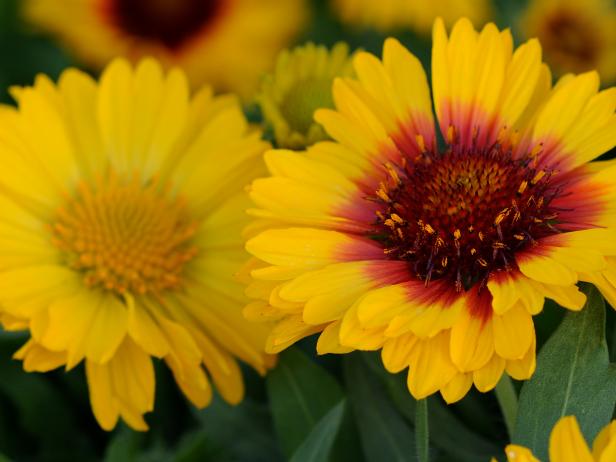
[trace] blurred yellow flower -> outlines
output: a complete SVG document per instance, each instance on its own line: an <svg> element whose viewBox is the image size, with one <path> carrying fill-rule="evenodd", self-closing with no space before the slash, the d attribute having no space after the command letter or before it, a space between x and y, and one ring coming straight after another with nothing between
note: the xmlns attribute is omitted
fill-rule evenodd
<svg viewBox="0 0 616 462"><path fill-rule="evenodd" d="M257 99L263 113L266 124L273 130L277 146L283 148L300 149L327 138L323 128L313 120L313 113L317 108L333 108L331 87L334 77L353 75L352 64L347 43L338 43L330 51L324 46L318 46L310 43L291 50L285 50L279 55L274 72L265 77Z"/></svg>
<svg viewBox="0 0 616 462"><path fill-rule="evenodd" d="M249 319L277 322L266 344L272 354L311 334L319 333L318 353L341 353L356 350L381 350L384 367L394 374L408 368L408 390L419 399L439 391L449 403L463 398L472 385L484 392L494 388L504 372L519 380L530 378L535 368L535 332L532 316L540 312L547 297L572 310L582 309L586 299L575 284L580 280L593 282L613 304L616 300L616 165L612 162L588 163L616 145L616 89L600 92L597 72L564 78L554 86L536 39L514 48L511 34L489 23L479 33L467 19L460 19L448 35L441 19L435 22L432 51L432 93L422 63L395 39L385 40L382 59L361 51L353 57L357 79L336 78L332 89L336 108L316 110L315 118L335 141L318 142L304 152L270 150L264 155L271 176L253 181L251 193L260 232L247 242L247 249L254 257L244 272L248 295L256 300L244 310Z"/></svg>
<svg viewBox="0 0 616 462"><path fill-rule="evenodd" d="M419 0L330 0L332 8L342 22L359 27L370 27L384 32L404 28L410 28L422 34L429 34L434 21L438 17L442 17L448 27L458 19L463 16L467 17L477 26L481 26L491 18L491 0L433 0L429 1Z"/></svg>
<svg viewBox="0 0 616 462"><path fill-rule="evenodd" d="M577 420L574 416L567 416L560 419L554 427L550 436L549 447L549 462L611 462L616 461L616 421L613 421L604 428L595 439L591 452L580 430ZM508 462L540 462L529 449L516 445L508 445L505 450ZM496 462L496 458L491 461Z"/></svg>
<svg viewBox="0 0 616 462"><path fill-rule="evenodd" d="M234 275L246 257L241 236L248 199L243 186L263 171L261 155L268 145L248 126L236 97L214 97L207 87L190 99L186 76L176 68L165 75L153 59L142 60L134 71L124 59L117 59L104 71L99 84L75 68L64 72L57 85L40 75L32 87L12 89L19 108L5 108L0 114L0 255L0 291L1 321L6 330L29 330L31 338L16 354L27 371L46 371L65 365L68 370L84 361L93 412L101 426L109 431L120 417L136 430L146 430L143 414L153 409L155 384L152 357L164 359L187 398L201 408L212 399L211 380L226 401L237 404L243 397L243 383L236 357L263 373L273 360L262 352L268 327L249 325L241 315L244 298Z"/></svg>
<svg viewBox="0 0 616 462"><path fill-rule="evenodd" d="M95 68L101 68L114 57L123 56L134 62L145 56L155 56L167 68L177 65L185 70L194 89L205 81L217 90L238 92L245 97L251 96L257 86L260 75L270 69L278 52L296 36L307 19L307 0L45 0L25 0L24 12L26 18L39 27L56 35L76 56Z"/></svg>
<svg viewBox="0 0 616 462"><path fill-rule="evenodd" d="M609 82L616 80L616 7L611 0L530 0L520 22L522 32L528 37L537 37L542 45L545 59L557 76L572 72L577 73L597 69L604 81Z"/></svg>

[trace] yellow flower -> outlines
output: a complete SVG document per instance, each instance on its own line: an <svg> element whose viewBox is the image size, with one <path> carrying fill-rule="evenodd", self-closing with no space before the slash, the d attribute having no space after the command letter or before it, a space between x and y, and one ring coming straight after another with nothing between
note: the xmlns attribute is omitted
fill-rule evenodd
<svg viewBox="0 0 616 462"><path fill-rule="evenodd" d="M333 78L341 76L351 76L353 72L348 47L345 43L338 43L329 52L325 46L317 46L310 43L291 50L285 50L279 55L274 73L264 79L259 96L257 97L267 125L273 127L277 147L297 149L304 148L328 137L321 126L313 121L313 112L319 108L333 108L331 89Z"/></svg>
<svg viewBox="0 0 616 462"><path fill-rule="evenodd" d="M550 462L611 462L616 460L616 420L607 425L596 438L591 451L581 433L577 420L574 416L567 416L560 419L554 427L550 436L549 449ZM540 462L529 449L516 445L508 445L505 450L508 462Z"/></svg>
<svg viewBox="0 0 616 462"><path fill-rule="evenodd" d="M247 250L255 257L245 271L253 280L246 293L257 300L244 309L248 318L278 321L266 344L269 352L277 352L311 333L321 332L317 346L318 353L381 349L385 368L394 373L409 367L408 386L417 399L439 391L449 403L464 397L472 383L481 391L492 390L504 372L517 379L529 379L535 368L535 335L532 316L542 310L545 296L572 310L581 309L586 299L576 286L578 280L594 282L616 307L616 162L588 162L616 145L616 88L598 93L599 79L595 72L563 78L552 89L550 71L541 61L541 45L534 39L513 50L511 33L489 24L478 34L466 18L457 23L448 39L442 20L435 22L432 61L432 101L426 75L419 60L394 39L385 41L382 60L362 51L353 60L358 79L336 79L332 88L337 110L318 110L314 116L336 142L319 142L303 153L281 150L268 151L265 157L271 176L254 181L251 187L258 227L269 226L247 242ZM438 143L431 103L435 107L444 146Z"/></svg>
<svg viewBox="0 0 616 462"><path fill-rule="evenodd" d="M531 0L520 21L522 31L528 37L537 37L543 46L546 61L558 76L571 72L577 73L597 69L603 80L613 82L616 78L616 8L611 0Z"/></svg>
<svg viewBox="0 0 616 462"><path fill-rule="evenodd" d="M285 47L297 34L307 18L307 0L217 0L213 1L191 0L26 0L23 13L32 23L58 37L76 56L95 68L102 68L113 58L123 56L134 62L145 56L155 56L167 68L178 66L185 70L194 89L206 81L218 90L235 91L248 98L255 91L260 75L270 69L279 50Z"/></svg>
<svg viewBox="0 0 616 462"><path fill-rule="evenodd" d="M243 185L264 171L260 157L268 145L260 140L260 133L250 129L234 96L214 97L207 87L190 99L186 76L176 68L164 76L160 66L151 59L141 61L134 71L124 59L117 59L104 71L99 84L75 68L64 72L56 86L46 76L39 76L33 87L12 89L19 106L1 111L0 122L0 300L3 327L12 330L28 329L32 337L16 354L27 371L46 371L65 365L68 371L84 361L93 412L103 429L112 429L120 416L134 429L147 430L143 414L153 409L154 381L152 357L164 359L187 398L200 408L208 404L212 395L211 380L226 401L237 404L243 397L243 383L236 357L263 373L273 360L262 353L267 327L251 325L242 318L243 295L234 275L246 259L241 236L248 198Z"/></svg>
<svg viewBox="0 0 616 462"><path fill-rule="evenodd" d="M468 17L475 25L483 25L491 16L490 0L433 0L429 1L417 0L331 0L331 7L339 18L345 23L360 27L371 27L384 32L400 28L410 28L422 34L428 35L435 19L440 16L448 26L452 25L457 19L463 16Z"/></svg>

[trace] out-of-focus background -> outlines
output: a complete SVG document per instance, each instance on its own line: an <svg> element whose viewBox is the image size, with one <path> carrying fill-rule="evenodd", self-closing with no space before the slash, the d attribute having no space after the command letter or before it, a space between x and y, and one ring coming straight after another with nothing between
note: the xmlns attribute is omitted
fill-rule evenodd
<svg viewBox="0 0 616 462"><path fill-rule="evenodd" d="M470 16L476 27L493 20L500 28L510 27L518 44L535 35L542 41L544 56L556 75L598 68L604 87L616 78L616 6L608 0L233 0L0 0L0 102L13 104L8 90L11 85L30 85L40 72L56 80L64 68L75 65L96 76L109 59L120 54L134 60L146 55L156 56L167 66L183 66L194 89L207 82L220 92L238 92L254 122L261 120L254 99L266 74L273 70L276 57L280 50L310 41L329 46L345 40L352 50L359 48L379 54L385 37L396 36L423 61L429 73L430 31L434 17L441 14L450 26L460 15ZM151 430L147 433L134 432L121 424L110 434L99 428L91 413L83 369L42 374L25 373L11 355L26 341L20 333L0 333L0 460L29 461L178 461L274 461L290 459L310 434L316 423L342 399L346 403L343 414L332 414L330 461L386 461L391 454L412 460L414 402L405 390L404 376L384 374L377 355L355 353L343 359L333 356L316 358L311 338L282 354L278 367L265 380L245 367L247 397L235 408L216 398L208 408L196 411L178 392L166 368L158 367L155 411L147 417ZM500 455L508 437L493 395L473 392L460 403L448 407L437 397L430 398L432 436L436 461L487 461L491 455ZM539 343L548 338L563 313L549 304L536 321ZM608 342L614 342L614 316L609 309Z"/></svg>

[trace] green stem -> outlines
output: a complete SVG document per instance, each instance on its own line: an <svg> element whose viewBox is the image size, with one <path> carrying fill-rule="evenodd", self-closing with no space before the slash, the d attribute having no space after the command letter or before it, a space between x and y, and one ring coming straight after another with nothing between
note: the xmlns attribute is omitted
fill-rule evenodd
<svg viewBox="0 0 616 462"><path fill-rule="evenodd" d="M416 414L415 423L416 441L417 453L419 462L429 462L429 429L428 406L427 399L423 399L416 402Z"/></svg>
<svg viewBox="0 0 616 462"><path fill-rule="evenodd" d="M512 438L516 420L518 407L518 398L511 378L505 373L504 373L495 388L495 392L510 438Z"/></svg>

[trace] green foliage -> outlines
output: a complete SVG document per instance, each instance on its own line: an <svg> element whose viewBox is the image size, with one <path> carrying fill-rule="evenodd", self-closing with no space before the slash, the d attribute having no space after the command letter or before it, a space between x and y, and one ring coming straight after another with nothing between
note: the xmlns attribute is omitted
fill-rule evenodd
<svg viewBox="0 0 616 462"><path fill-rule="evenodd" d="M383 385L377 381L376 377L366 373L366 365L359 355L348 355L343 361L345 376L348 389L348 394L357 422L361 437L361 442L367 462L377 462L385 460L395 462L416 461L415 437L413 431L397 411L393 403L386 393Z"/></svg>
<svg viewBox="0 0 616 462"><path fill-rule="evenodd" d="M323 369L319 367L298 349L292 348L281 354L277 368L269 374L266 380L275 429L280 439L283 451L287 456L291 456L301 444L322 417L343 398L343 393L335 379Z"/></svg>
<svg viewBox="0 0 616 462"><path fill-rule="evenodd" d="M452 462L473 462L487 460L492 456L501 452L503 445L499 444L497 435L491 435L491 438L486 438L477 427L480 420L475 419L472 426L468 426L463 420L460 405L449 406L436 396L432 396L427 399L429 411L430 441L443 455L443 461ZM383 370L382 366L378 364L374 357L365 356L366 360L371 364L371 368L384 382L398 412L411 423L415 423L416 413L416 402L408 392L405 374L392 375ZM473 401L472 408L475 414L481 416L486 412L484 399L477 399L477 396L471 394L466 398ZM478 398L485 398L483 394Z"/></svg>
<svg viewBox="0 0 616 462"><path fill-rule="evenodd" d="M310 433L295 452L291 458L291 462L328 462L335 438L341 424L345 409L345 401L343 400L327 412L322 418L314 427Z"/></svg>
<svg viewBox="0 0 616 462"><path fill-rule="evenodd" d="M531 447L539 459L546 460L549 434L553 426L560 417L568 415L575 415L587 440L592 441L602 427L608 423L611 418L616 402L616 365L610 363L605 337L605 303L601 295L590 285L584 289L589 299L582 311L569 313L554 334L542 349L538 357L537 371L531 380L524 384L521 391L516 429L513 439L516 443Z"/></svg>

